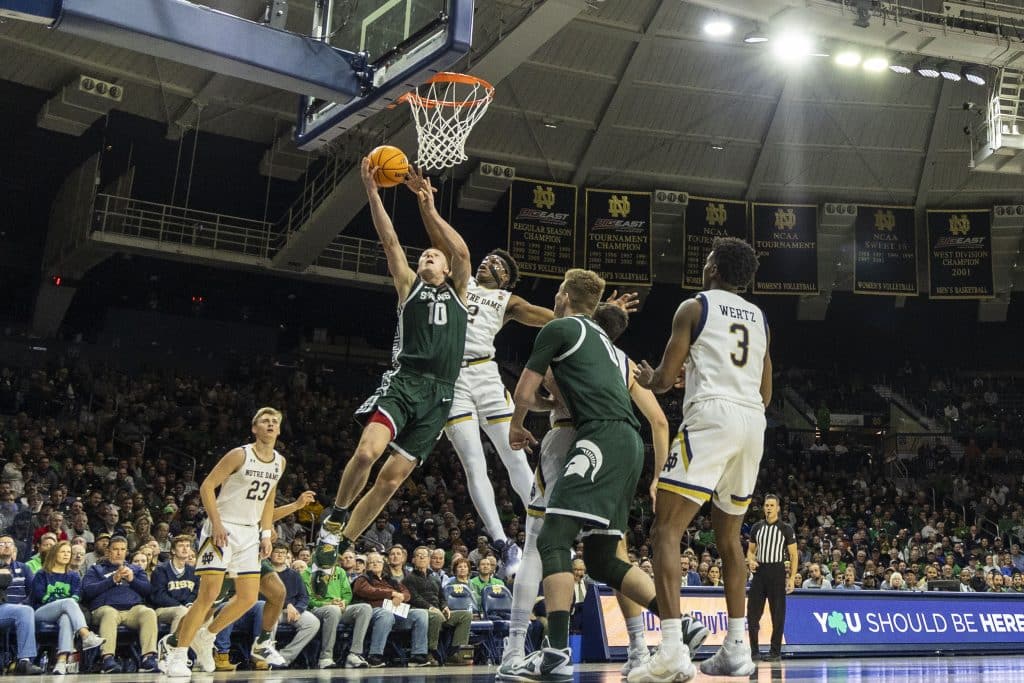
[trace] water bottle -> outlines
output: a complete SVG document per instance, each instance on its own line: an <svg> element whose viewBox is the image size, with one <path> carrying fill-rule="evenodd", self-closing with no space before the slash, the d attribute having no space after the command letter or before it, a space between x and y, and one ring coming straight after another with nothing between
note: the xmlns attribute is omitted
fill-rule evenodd
<svg viewBox="0 0 1024 683"><path fill-rule="evenodd" d="M39 665L42 670L44 674L48 671L47 666L48 668L48 656L44 650L39 661Z"/></svg>

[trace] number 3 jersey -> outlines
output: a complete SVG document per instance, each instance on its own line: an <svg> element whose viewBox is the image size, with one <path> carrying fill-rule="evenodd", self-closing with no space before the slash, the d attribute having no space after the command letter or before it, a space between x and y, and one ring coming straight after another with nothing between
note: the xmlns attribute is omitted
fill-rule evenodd
<svg viewBox="0 0 1024 683"><path fill-rule="evenodd" d="M275 449L273 461L264 462L256 455L251 443L243 446L245 457L239 469L232 473L221 486L217 498L217 505L222 522L247 526L253 526L259 524L267 497L280 478L284 459Z"/></svg>
<svg viewBox="0 0 1024 683"><path fill-rule="evenodd" d="M764 315L760 308L731 292L716 289L702 292L695 296L704 308L700 322L692 337L689 355L685 365L685 395L683 409L685 415L694 403L711 399L722 399L763 410L760 389L765 357L768 346L767 325Z"/></svg>

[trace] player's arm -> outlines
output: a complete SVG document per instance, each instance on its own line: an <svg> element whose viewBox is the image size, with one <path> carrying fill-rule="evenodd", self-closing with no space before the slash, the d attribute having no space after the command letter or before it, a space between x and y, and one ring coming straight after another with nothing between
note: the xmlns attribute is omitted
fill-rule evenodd
<svg viewBox="0 0 1024 683"><path fill-rule="evenodd" d="M460 297L464 300L471 271L470 253L462 236L439 214L434 203L434 190L428 177L421 174L417 169L410 167L407 184L417 197L420 214L432 246L444 252L448 258L451 271L451 278Z"/></svg>
<svg viewBox="0 0 1024 683"><path fill-rule="evenodd" d="M559 319L545 325L535 339L533 349L517 384L514 395L515 407L510 425L509 445L514 449L524 449L532 454L531 446L538 442L523 424L526 415L534 404L536 394L541 385L553 359L570 348L585 332L577 319Z"/></svg>
<svg viewBox="0 0 1024 683"><path fill-rule="evenodd" d="M770 353L770 346L771 338L770 329L766 329L768 347L766 347L760 389L763 404L767 408L771 401L773 391L772 364Z"/></svg>
<svg viewBox="0 0 1024 683"><path fill-rule="evenodd" d="M260 528L260 560L265 559L271 554L274 516L274 504L276 495L277 481L271 487L266 497L261 517ZM287 462L282 459L280 476L283 477Z"/></svg>
<svg viewBox="0 0 1024 683"><path fill-rule="evenodd" d="M629 365L631 379L629 391L634 403L641 411L651 428L654 453L654 475L650 490L653 504L655 500L658 475L664 468L669 452L669 423L653 392L639 385L632 376L636 365L631 359Z"/></svg>
<svg viewBox="0 0 1024 683"><path fill-rule="evenodd" d="M505 322L512 320L530 327L542 327L554 319L554 314L551 309L532 304L521 297L513 294L510 298L505 313Z"/></svg>
<svg viewBox="0 0 1024 683"><path fill-rule="evenodd" d="M748 544L746 562L751 572L755 572L758 567L758 563L756 559L756 553L757 545L752 539Z"/></svg>
<svg viewBox="0 0 1024 683"><path fill-rule="evenodd" d="M215 545L222 547L227 544L227 533L223 525L216 502L216 490L226 481L228 477L239 469L245 461L245 450L241 447L236 447L223 456L203 481L199 488L200 497L209 519L211 526L211 536Z"/></svg>
<svg viewBox="0 0 1024 683"><path fill-rule="evenodd" d="M361 166L361 175L367 194L373 224L386 255L389 271L393 279L400 300L404 300L408 295L416 276L414 270L410 267L404 250L399 241L392 222L385 209L379 193L379 187L374 178L375 168L371 167L369 157L364 157Z"/></svg>
<svg viewBox="0 0 1024 683"><path fill-rule="evenodd" d="M642 386L660 394L666 392L674 386L690 350L692 335L699 321L702 311L702 305L698 299L691 299L682 303L674 314L671 335L658 368L651 368L647 362L643 361L637 366L636 375L637 380Z"/></svg>
<svg viewBox="0 0 1024 683"><path fill-rule="evenodd" d="M277 522L291 514L295 513L315 501L316 497L312 491L305 491L292 503L274 508L273 513L273 522Z"/></svg>
<svg viewBox="0 0 1024 683"><path fill-rule="evenodd" d="M524 369L518 381L514 394L515 407L511 421L509 440L510 445L514 450L523 449L532 454L532 447L538 442L524 426L525 415L534 408L537 392L543 382L543 375L530 369Z"/></svg>

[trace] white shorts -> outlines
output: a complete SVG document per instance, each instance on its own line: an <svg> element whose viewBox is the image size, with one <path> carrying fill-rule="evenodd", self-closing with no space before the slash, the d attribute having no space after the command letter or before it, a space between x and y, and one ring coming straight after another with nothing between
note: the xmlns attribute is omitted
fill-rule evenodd
<svg viewBox="0 0 1024 683"><path fill-rule="evenodd" d="M527 512L528 516L543 517L555 482L562 474L565 468L566 456L575 443L577 433L570 419L561 423L557 423L543 437L540 448L540 460L534 474L534 481L531 491L531 497Z"/></svg>
<svg viewBox="0 0 1024 683"><path fill-rule="evenodd" d="M454 393L446 427L468 420L476 420L483 426L504 422L510 422L514 408L511 396L503 384L497 364L492 359L473 365L468 365L462 368L454 386Z"/></svg>
<svg viewBox="0 0 1024 683"><path fill-rule="evenodd" d="M701 504L713 499L715 505L728 514L741 515L745 513L753 493L763 452L766 423L764 411L722 399L711 399L694 404L686 413L679 433L673 441L669 456L658 482L658 489L675 493Z"/></svg>
<svg viewBox="0 0 1024 683"><path fill-rule="evenodd" d="M232 576L259 575L261 563L260 556L260 531L258 525L247 526L226 522L222 523L228 533L228 546L221 548L213 544L211 524L208 519L202 527L196 559L196 575L226 573Z"/></svg>

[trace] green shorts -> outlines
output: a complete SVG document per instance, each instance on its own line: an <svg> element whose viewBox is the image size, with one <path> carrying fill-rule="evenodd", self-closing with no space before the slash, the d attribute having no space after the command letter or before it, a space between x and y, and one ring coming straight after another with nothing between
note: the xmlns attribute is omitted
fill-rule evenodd
<svg viewBox="0 0 1024 683"><path fill-rule="evenodd" d="M357 409L354 418L364 426L371 420L381 421L390 428L392 437L390 445L396 452L410 460L421 464L426 460L443 431L453 399L454 385L408 371L399 370L385 373L380 388Z"/></svg>
<svg viewBox="0 0 1024 683"><path fill-rule="evenodd" d="M578 519L588 528L622 536L628 529L628 514L643 466L644 448L638 431L625 421L593 421L585 423L578 428L575 441L566 456L565 467L551 491L545 514L560 514Z"/></svg>

